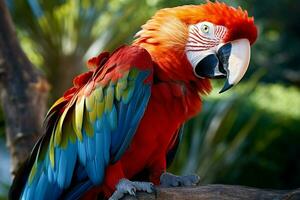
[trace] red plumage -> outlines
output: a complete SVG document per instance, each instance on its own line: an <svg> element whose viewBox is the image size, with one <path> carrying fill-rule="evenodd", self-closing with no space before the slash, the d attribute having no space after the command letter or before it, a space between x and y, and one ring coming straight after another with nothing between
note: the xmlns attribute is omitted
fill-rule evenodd
<svg viewBox="0 0 300 200"><path fill-rule="evenodd" d="M252 44L256 40L257 32L253 19L248 17L248 14L240 8L236 9L228 6L223 3L209 3L197 6L185 6L161 10L141 28L144 28L137 34L137 38L134 44L145 48L150 54L152 58L154 69L154 83L152 87L152 92L149 104L129 148L117 163L107 168L105 180L101 187L95 188L86 194L86 199L90 199L100 192L104 192L106 196L110 196L119 180L123 178L130 179L142 171L147 170L149 176L149 180L158 185L161 173L166 171L166 156L168 152L174 144L174 138L177 138L178 130L182 124L195 115L201 110L201 99L199 95L208 93L211 89L210 83L208 79L200 79L194 76L190 63L187 60L184 49L187 39L188 25L198 23L206 20L218 25L222 25L228 28L228 33L224 42L246 37ZM122 59L129 59L127 53ZM92 59L93 64L99 62Z"/></svg>

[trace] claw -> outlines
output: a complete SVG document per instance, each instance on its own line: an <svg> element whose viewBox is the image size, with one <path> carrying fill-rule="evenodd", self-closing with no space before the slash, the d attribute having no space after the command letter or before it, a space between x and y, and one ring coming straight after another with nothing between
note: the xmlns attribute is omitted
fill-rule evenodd
<svg viewBox="0 0 300 200"><path fill-rule="evenodd" d="M135 188L133 188L129 190L128 193L133 196L137 195L136 194L135 192L136 192Z"/></svg>
<svg viewBox="0 0 300 200"><path fill-rule="evenodd" d="M136 192L139 191L145 191L149 193L154 192L156 193L154 186L154 184L149 182L134 182L130 181L127 179L121 179L117 185L116 187L116 191L113 194L109 199L110 200L118 200L122 198L127 193L133 196L136 196Z"/></svg>

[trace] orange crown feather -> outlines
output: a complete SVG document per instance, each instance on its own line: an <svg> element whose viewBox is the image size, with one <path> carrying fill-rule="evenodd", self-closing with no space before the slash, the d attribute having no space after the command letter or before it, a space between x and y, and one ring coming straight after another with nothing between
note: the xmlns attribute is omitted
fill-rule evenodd
<svg viewBox="0 0 300 200"><path fill-rule="evenodd" d="M177 18L177 28L181 27L181 29L173 29L174 35L187 36L187 30L183 27L187 28L187 26L192 24L196 24L202 21L208 21L217 25L222 25L226 27L229 31L227 36L229 40L233 40L239 38L247 38L252 45L254 43L257 37L257 29L254 23L254 17L248 17L248 13L240 7L236 8L229 6L224 3L217 2L213 3L209 1L205 4L201 5L190 5L182 6L171 8L167 8L159 10L146 24L142 26L142 30L136 34L137 39L135 43L145 42L152 43L157 43L157 37L159 37L156 30L164 29L164 26L169 26L170 29L172 26L176 27L173 23ZM164 42L173 42L169 40ZM161 33L162 31L158 31ZM171 23L172 25L168 24Z"/></svg>

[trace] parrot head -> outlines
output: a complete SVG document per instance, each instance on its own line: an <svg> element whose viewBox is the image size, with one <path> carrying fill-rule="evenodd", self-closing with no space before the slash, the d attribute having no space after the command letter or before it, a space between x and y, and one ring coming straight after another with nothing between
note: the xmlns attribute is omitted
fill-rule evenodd
<svg viewBox="0 0 300 200"><path fill-rule="evenodd" d="M253 17L248 17L248 13L240 8L234 8L223 3L215 2L217 3L207 2L206 4L200 5L190 5L164 9L158 11L142 28L136 35L137 38L134 43L140 45L148 50L153 59L157 64L157 73L160 79L165 80L177 80L196 84L201 92L210 92L210 84L208 79L217 78L226 78L224 86L220 92L224 92L240 81L244 75L248 67L250 58L250 47L255 41L257 37L257 29L254 23Z"/></svg>

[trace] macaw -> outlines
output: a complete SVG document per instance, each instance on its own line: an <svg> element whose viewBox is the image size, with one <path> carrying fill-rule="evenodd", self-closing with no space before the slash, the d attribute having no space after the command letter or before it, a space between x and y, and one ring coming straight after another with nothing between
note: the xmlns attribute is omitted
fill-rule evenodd
<svg viewBox="0 0 300 200"><path fill-rule="evenodd" d="M183 176L176 176L166 172L166 168L173 158L179 145L183 124L201 111L201 96L211 92L210 78L225 78L225 84L220 92L224 92L240 81L248 68L250 57L250 47L257 39L257 31L253 17L249 17L246 11L217 2L209 2L201 5L189 5L159 10L142 28L131 45L121 46L112 53L104 52L88 61L89 71L76 77L73 82L74 86L65 93L50 109L46 117L44 129L45 133L36 144L28 160L16 176L10 191L10 198L26 200L45 199L93 199L100 196L113 200L120 199L126 193L134 195L136 191L152 192L155 185L162 184L166 186L193 185L200 181L197 175Z"/></svg>

